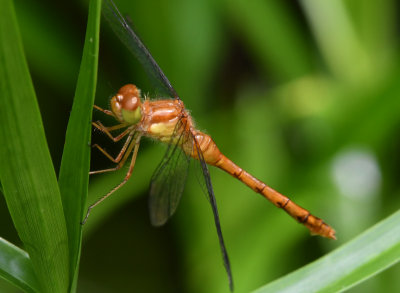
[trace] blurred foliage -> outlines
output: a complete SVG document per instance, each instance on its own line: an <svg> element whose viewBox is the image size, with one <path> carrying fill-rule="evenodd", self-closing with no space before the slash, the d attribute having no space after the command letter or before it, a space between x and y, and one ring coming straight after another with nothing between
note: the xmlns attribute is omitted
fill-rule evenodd
<svg viewBox="0 0 400 293"><path fill-rule="evenodd" d="M399 171L400 161L400 99L397 4L394 0L374 1L284 1L206 0L134 1L115 1L121 11L129 16L135 29L170 80L201 129L208 132L227 156L254 175L322 218L336 229L338 241L309 237L307 230L243 185L219 170L212 169L211 173L220 212L222 227L232 265L236 292L251 291L314 260L353 238L400 207ZM147 191L150 178L162 156L163 147L150 141L142 143L132 179L124 188L94 210L85 228L78 292L229 292L228 284L221 258L211 212L195 178L190 178L177 214L164 228L156 229L150 226L147 209ZM16 11L54 165L58 171L82 52L87 14L87 2L27 1L15 0ZM131 82L151 93L145 78L133 59L107 28L103 25L100 47L100 67L96 105L107 107L109 98L121 85ZM400 292L399 264L352 289L351 292ZM118 183L124 176L122 172L91 178L89 201L93 201ZM13 243L19 243L3 200L0 196L0 235ZM92 152L92 170L111 166L100 153ZM93 140L115 153L119 148L95 131ZM113 124L99 113L94 113L94 118ZM12 292L7 284L0 291Z"/></svg>

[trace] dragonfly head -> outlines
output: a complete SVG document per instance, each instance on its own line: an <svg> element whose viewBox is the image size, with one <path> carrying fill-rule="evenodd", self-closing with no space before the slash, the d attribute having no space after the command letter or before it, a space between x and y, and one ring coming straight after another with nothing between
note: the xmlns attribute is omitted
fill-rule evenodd
<svg viewBox="0 0 400 293"><path fill-rule="evenodd" d="M111 109L119 121L123 123L132 124L132 125L137 123L141 120L142 116L141 109L141 96L140 91L135 85L131 84L127 84L119 89L117 94L111 98Z"/></svg>

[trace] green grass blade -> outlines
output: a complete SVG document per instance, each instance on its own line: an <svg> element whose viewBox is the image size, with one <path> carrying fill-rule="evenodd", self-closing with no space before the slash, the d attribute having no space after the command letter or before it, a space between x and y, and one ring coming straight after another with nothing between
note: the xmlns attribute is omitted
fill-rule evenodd
<svg viewBox="0 0 400 293"><path fill-rule="evenodd" d="M310 47L300 29L300 25L286 3L281 1L264 1L260 0L254 1L237 0L233 1L228 1L227 12L230 13L235 24L236 29L246 37L248 43L252 48L256 57L266 69L273 73L270 75L279 80L286 80L298 77L312 70L312 57ZM275 27L279 27L279 32L278 34Z"/></svg>
<svg viewBox="0 0 400 293"><path fill-rule="evenodd" d="M345 7L344 1L316 1L304 0L299 3L301 3L321 51L325 57L326 63L337 77L343 80L356 81L363 77L370 72L370 62L369 57L365 49L362 45L353 24L352 20ZM355 60L358 60L357 66L354 65Z"/></svg>
<svg viewBox="0 0 400 293"><path fill-rule="evenodd" d="M1 277L15 285L17 287L27 292L38 292L39 285L32 267L31 261L29 257L28 253L22 250L11 243L0 237L0 277Z"/></svg>
<svg viewBox="0 0 400 293"><path fill-rule="evenodd" d="M78 268L82 233L82 226L80 223L85 212L85 207L88 191L90 160L91 119L96 87L98 62L99 40L101 0L92 0L90 4L88 22L82 60L72 109L68 125L59 178L59 183L67 225L69 238L70 258L70 270L73 283L76 284L76 280ZM75 284L71 291L75 291Z"/></svg>
<svg viewBox="0 0 400 293"><path fill-rule="evenodd" d="M392 265L400 260L400 210L371 228L353 240L313 263L302 268L259 289L255 292L259 293L278 292L336 292L345 290L373 276Z"/></svg>
<svg viewBox="0 0 400 293"><path fill-rule="evenodd" d="M23 50L12 0L0 0L0 23L0 158L0 176L7 205L16 229L29 255L42 292L66 292L69 285L68 262L68 242L63 210L55 173L48 148L38 106Z"/></svg>

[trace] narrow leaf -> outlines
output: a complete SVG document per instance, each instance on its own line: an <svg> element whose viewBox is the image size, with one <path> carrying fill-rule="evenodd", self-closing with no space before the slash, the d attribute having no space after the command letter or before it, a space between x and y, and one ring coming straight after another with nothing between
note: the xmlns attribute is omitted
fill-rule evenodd
<svg viewBox="0 0 400 293"><path fill-rule="evenodd" d="M68 242L63 210L55 173L46 141L38 105L23 50L12 0L0 0L0 143L0 177L7 205L16 229L28 252L42 292L66 292L69 285L68 262Z"/></svg>
<svg viewBox="0 0 400 293"><path fill-rule="evenodd" d="M59 183L67 225L69 238L70 258L70 271L73 282L72 291L75 291L81 245L82 231L81 221L85 211L85 207L88 191L88 185L90 162L90 148L92 109L96 90L98 60L101 0L93 0L90 2L88 22L82 60L73 105L68 125L59 178Z"/></svg>
<svg viewBox="0 0 400 293"><path fill-rule="evenodd" d="M28 253L22 250L4 239L0 237L0 276L26 292L38 292L39 285L32 267L31 261L29 258Z"/></svg>
<svg viewBox="0 0 400 293"><path fill-rule="evenodd" d="M300 269L261 288L256 291L257 293L278 292L336 292L345 290L371 277L392 265L396 263L400 260L400 210L371 228L348 243L315 262Z"/></svg>

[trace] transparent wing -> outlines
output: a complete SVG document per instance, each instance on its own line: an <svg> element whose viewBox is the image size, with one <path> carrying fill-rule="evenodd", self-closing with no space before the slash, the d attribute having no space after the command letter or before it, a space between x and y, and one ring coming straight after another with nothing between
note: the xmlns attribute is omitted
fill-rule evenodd
<svg viewBox="0 0 400 293"><path fill-rule="evenodd" d="M207 197L209 200L213 212L215 225L216 227L218 237L222 255L225 268L228 276L230 289L233 291L233 281L230 263L223 237L220 223L216 200L213 189L209 172L208 167L205 161L201 150L199 144L196 139L192 134L193 146L198 154L199 161L198 165L200 166L203 176L197 176L200 181L200 185L204 187L204 182L207 190ZM202 187L203 191L206 190Z"/></svg>
<svg viewBox="0 0 400 293"><path fill-rule="evenodd" d="M190 160L190 156L185 153L178 145L185 144L186 151L190 154L194 147L196 151L199 159L195 164L201 169L202 176L198 176L200 181L200 185L206 187L202 189L206 194L212 209L216 228L225 268L228 275L230 288L233 292L233 282L229 258L226 249L222 233L216 201L208 168L203 156L199 145L194 135L189 131L181 131L186 128L181 119L175 128L174 133L181 133L178 139L174 144L170 143L164 156L160 164L157 168L151 180L149 203L151 223L156 226L163 225L173 214L176 210L183 192L187 176Z"/></svg>
<svg viewBox="0 0 400 293"><path fill-rule="evenodd" d="M184 189L187 177L190 157L178 146L188 140L188 132L181 133L181 129L185 129L182 120L175 127L174 133L180 133L178 140L174 143L169 143L166 153L151 179L149 201L150 217L152 225L157 226L163 225L174 213L178 205Z"/></svg>
<svg viewBox="0 0 400 293"><path fill-rule="evenodd" d="M128 24L124 17L121 14L112 0L103 0L103 5L102 12L114 32L131 53L136 57L143 67L152 83L161 93L173 98L179 99L178 95L168 79L165 75L152 56L140 39Z"/></svg>

